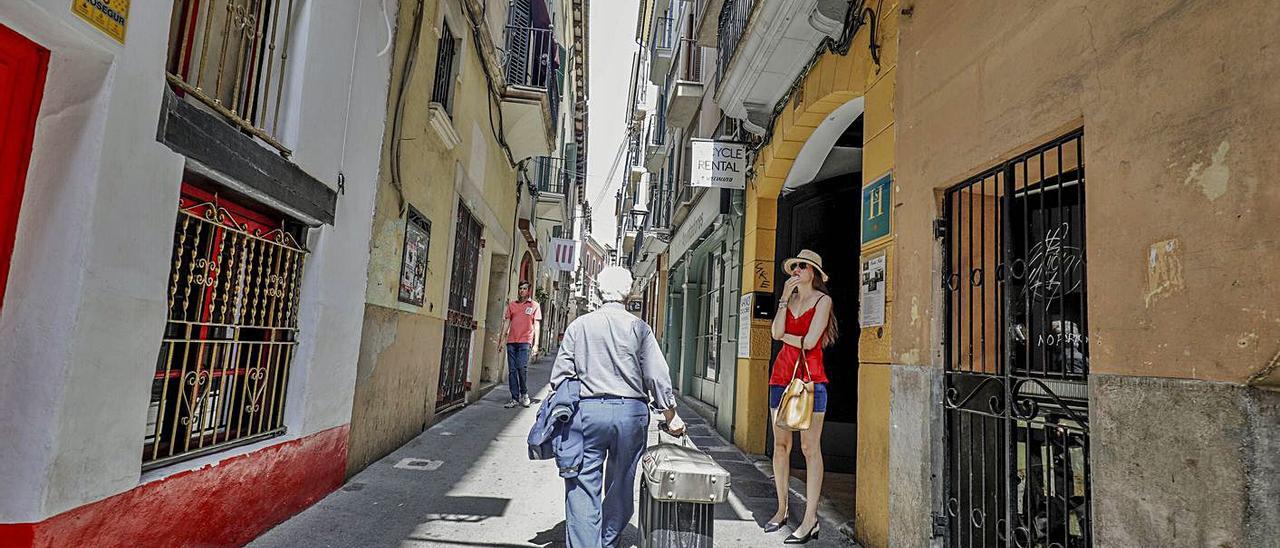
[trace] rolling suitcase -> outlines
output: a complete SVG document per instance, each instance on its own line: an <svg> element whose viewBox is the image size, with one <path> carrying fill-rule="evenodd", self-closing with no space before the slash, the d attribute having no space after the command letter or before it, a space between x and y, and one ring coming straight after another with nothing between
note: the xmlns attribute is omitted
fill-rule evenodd
<svg viewBox="0 0 1280 548"><path fill-rule="evenodd" d="M687 440L680 444L664 443L660 439L658 444L646 450L641 460L642 472L639 521L641 548L709 548L713 546L714 505L727 499L730 485L729 474L708 455L688 444Z"/></svg>

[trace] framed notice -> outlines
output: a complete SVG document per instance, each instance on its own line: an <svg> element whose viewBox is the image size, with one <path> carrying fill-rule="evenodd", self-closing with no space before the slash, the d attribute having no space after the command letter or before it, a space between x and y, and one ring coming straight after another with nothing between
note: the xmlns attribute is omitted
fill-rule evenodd
<svg viewBox="0 0 1280 548"><path fill-rule="evenodd" d="M859 281L860 293L859 324L861 328L883 326L885 322L886 294L886 253L882 251L874 254L863 256Z"/></svg>
<svg viewBox="0 0 1280 548"><path fill-rule="evenodd" d="M864 187L862 191L861 224L861 244L865 246L887 238L890 234L891 228L891 215L892 207L891 200L892 176L891 172L885 174L870 184Z"/></svg>
<svg viewBox="0 0 1280 548"><path fill-rule="evenodd" d="M125 40L130 4L130 0L73 0L71 10L75 14L93 26L117 41L123 44Z"/></svg>
<svg viewBox="0 0 1280 548"><path fill-rule="evenodd" d="M423 306L425 299L425 287L430 237L430 222L416 210L410 207L408 213L402 259L402 267L398 300L402 302L416 306Z"/></svg>
<svg viewBox="0 0 1280 548"><path fill-rule="evenodd" d="M690 153L691 171L690 185L694 187L709 187L741 190L745 189L746 173L748 166L746 145L742 143L699 139L691 139L691 149Z"/></svg>
<svg viewBox="0 0 1280 548"><path fill-rule="evenodd" d="M753 316L753 307L754 293L748 292L741 295L739 304L738 319L737 350L737 358L750 358L751 354L750 333Z"/></svg>

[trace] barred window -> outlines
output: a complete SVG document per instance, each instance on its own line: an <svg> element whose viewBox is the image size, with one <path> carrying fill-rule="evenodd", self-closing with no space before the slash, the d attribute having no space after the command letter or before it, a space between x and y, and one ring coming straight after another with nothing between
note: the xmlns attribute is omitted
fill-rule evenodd
<svg viewBox="0 0 1280 548"><path fill-rule="evenodd" d="M454 68L457 52L457 43L449 26L446 21L442 26L442 30L438 45L437 58L432 96L432 102L440 103L446 112L452 114L453 83L455 74Z"/></svg>
<svg viewBox="0 0 1280 548"><path fill-rule="evenodd" d="M291 363L297 343L299 291L307 252L284 225L283 219L252 210L195 187L184 185L177 215L168 292L168 317L154 373L142 462L146 470L285 433L283 414Z"/></svg>

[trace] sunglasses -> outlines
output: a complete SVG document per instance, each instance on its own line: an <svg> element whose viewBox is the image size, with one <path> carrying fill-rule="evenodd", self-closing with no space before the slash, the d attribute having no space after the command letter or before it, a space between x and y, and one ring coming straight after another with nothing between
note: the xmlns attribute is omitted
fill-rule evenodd
<svg viewBox="0 0 1280 548"><path fill-rule="evenodd" d="M794 273L802 270L806 270L810 268L809 264L801 262L793 266L792 271Z"/></svg>

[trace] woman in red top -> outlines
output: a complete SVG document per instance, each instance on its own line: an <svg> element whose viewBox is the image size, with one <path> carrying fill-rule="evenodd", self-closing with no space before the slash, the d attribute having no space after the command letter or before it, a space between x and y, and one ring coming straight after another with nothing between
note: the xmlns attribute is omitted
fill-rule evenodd
<svg viewBox="0 0 1280 548"><path fill-rule="evenodd" d="M800 432L801 449L806 461L806 508L802 521L783 543L802 544L818 536L817 508L823 475L823 464L820 441L827 400L826 382L823 359L823 348L833 344L838 331L832 303L826 284L828 276L822 269L822 258L811 250L802 250L797 256L786 260L782 267L790 276L784 285L778 311L772 323L772 338L784 344L775 361L769 385L771 417L774 441L773 466L778 505L777 511L765 527L765 532L774 532L788 523L787 503L792 432L776 427L776 413L785 387L794 376L815 383L814 406L810 429Z"/></svg>

